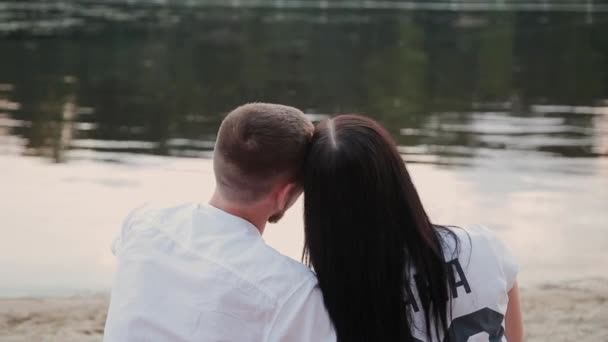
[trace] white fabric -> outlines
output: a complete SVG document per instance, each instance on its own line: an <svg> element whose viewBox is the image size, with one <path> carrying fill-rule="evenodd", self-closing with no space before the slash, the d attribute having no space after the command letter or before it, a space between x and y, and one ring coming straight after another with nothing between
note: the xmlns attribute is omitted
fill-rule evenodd
<svg viewBox="0 0 608 342"><path fill-rule="evenodd" d="M458 337L457 341L507 341L505 336L500 333L500 328L504 329L504 317L506 313L508 302L508 293L515 281L518 271L518 266L514 257L505 245L488 229L482 226L473 226L464 228L448 228L457 235L460 244L457 252L454 241L447 233L441 233L445 237L444 254L447 262L457 260L464 274L464 279L460 279L456 263L448 264L454 273L457 295L453 300L451 329ZM414 326L412 330L414 337L422 341L428 341L424 320L424 316L414 279L409 280L419 309L417 313L412 305L408 305L414 321ZM492 331L479 331L483 325ZM497 339L490 339L490 332L495 333ZM431 341L441 341L435 336ZM464 285L463 280L467 282L468 288ZM469 316L467 322L465 316Z"/></svg>
<svg viewBox="0 0 608 342"><path fill-rule="evenodd" d="M295 341L332 342L336 339L314 275L307 267L279 253L265 244L256 228L248 222L209 205L189 204L169 209L155 209L144 207L133 211L126 219L121 232L114 243L113 250L118 259L118 267L114 282L104 338L105 342L124 341Z"/></svg>

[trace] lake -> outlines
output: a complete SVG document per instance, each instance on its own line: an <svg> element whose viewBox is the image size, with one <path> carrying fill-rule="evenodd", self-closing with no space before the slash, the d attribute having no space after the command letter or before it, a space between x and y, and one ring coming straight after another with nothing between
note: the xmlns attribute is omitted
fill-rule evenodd
<svg viewBox="0 0 608 342"><path fill-rule="evenodd" d="M608 13L577 11L460 11L360 9L271 9L146 5L131 3L66 1L54 4L38 1L0 1L0 296L63 295L108 290L115 265L109 246L128 210L145 202L206 202L214 186L210 158L221 117L237 105L253 101L278 102L302 108L315 121L340 113L362 113L381 121L395 137L434 223L445 224L485 223L510 245L521 263L520 281L523 286L607 276L608 245ZM266 241L286 254L299 259L302 242L301 208L297 206L278 225L267 228Z"/></svg>

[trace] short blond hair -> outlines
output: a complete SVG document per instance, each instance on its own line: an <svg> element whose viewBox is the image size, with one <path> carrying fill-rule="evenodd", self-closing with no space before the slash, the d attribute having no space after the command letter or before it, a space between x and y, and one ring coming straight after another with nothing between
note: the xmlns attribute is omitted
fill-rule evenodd
<svg viewBox="0 0 608 342"><path fill-rule="evenodd" d="M287 180L294 181L299 180L308 148L314 129L312 122L298 109L284 105L264 103L249 103L235 109L227 115L220 126L214 152L214 168L217 186L221 194L230 200L242 202L249 202L257 200L269 192L277 181Z"/></svg>

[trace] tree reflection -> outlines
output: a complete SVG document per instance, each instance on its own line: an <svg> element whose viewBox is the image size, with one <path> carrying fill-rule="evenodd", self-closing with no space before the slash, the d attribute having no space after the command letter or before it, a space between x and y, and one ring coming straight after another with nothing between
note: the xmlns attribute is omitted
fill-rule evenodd
<svg viewBox="0 0 608 342"><path fill-rule="evenodd" d="M595 105L608 96L608 44L605 35L608 24L597 16L591 26L582 13L547 13L542 15L510 12L482 13L317 11L187 10L178 7L157 12L143 10L120 22L81 18L87 22L84 29L69 29L42 36L21 33L0 39L0 83L13 83L15 100L24 106L10 115L30 125L13 129L11 133L27 139L26 154L49 156L59 162L67 158L63 151L86 148L101 152L125 152L194 156L208 154L213 145L215 132L224 112L246 101L265 101L287 103L316 114L353 112L371 115L387 125L407 153L408 146L419 153L438 156L435 161L448 164L477 155L478 149L526 148L572 156L592 156L597 148L584 142L595 131L577 129L594 127L594 116L563 113L536 113L529 108L534 104ZM489 137L488 125L519 125L519 118L540 116L563 117L563 130L541 133L541 139L528 146L517 145L511 133ZM580 151L574 153L550 141L564 141ZM83 122L93 129L80 130ZM491 126L497 132L502 126Z"/></svg>

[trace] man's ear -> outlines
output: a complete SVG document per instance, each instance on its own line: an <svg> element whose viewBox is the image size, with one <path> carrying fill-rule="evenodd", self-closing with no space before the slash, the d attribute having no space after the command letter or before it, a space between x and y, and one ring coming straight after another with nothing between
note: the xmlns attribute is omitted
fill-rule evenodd
<svg viewBox="0 0 608 342"><path fill-rule="evenodd" d="M299 184L292 182L286 184L281 188L277 194L277 205L279 210L288 210L297 200L303 191L302 187Z"/></svg>

